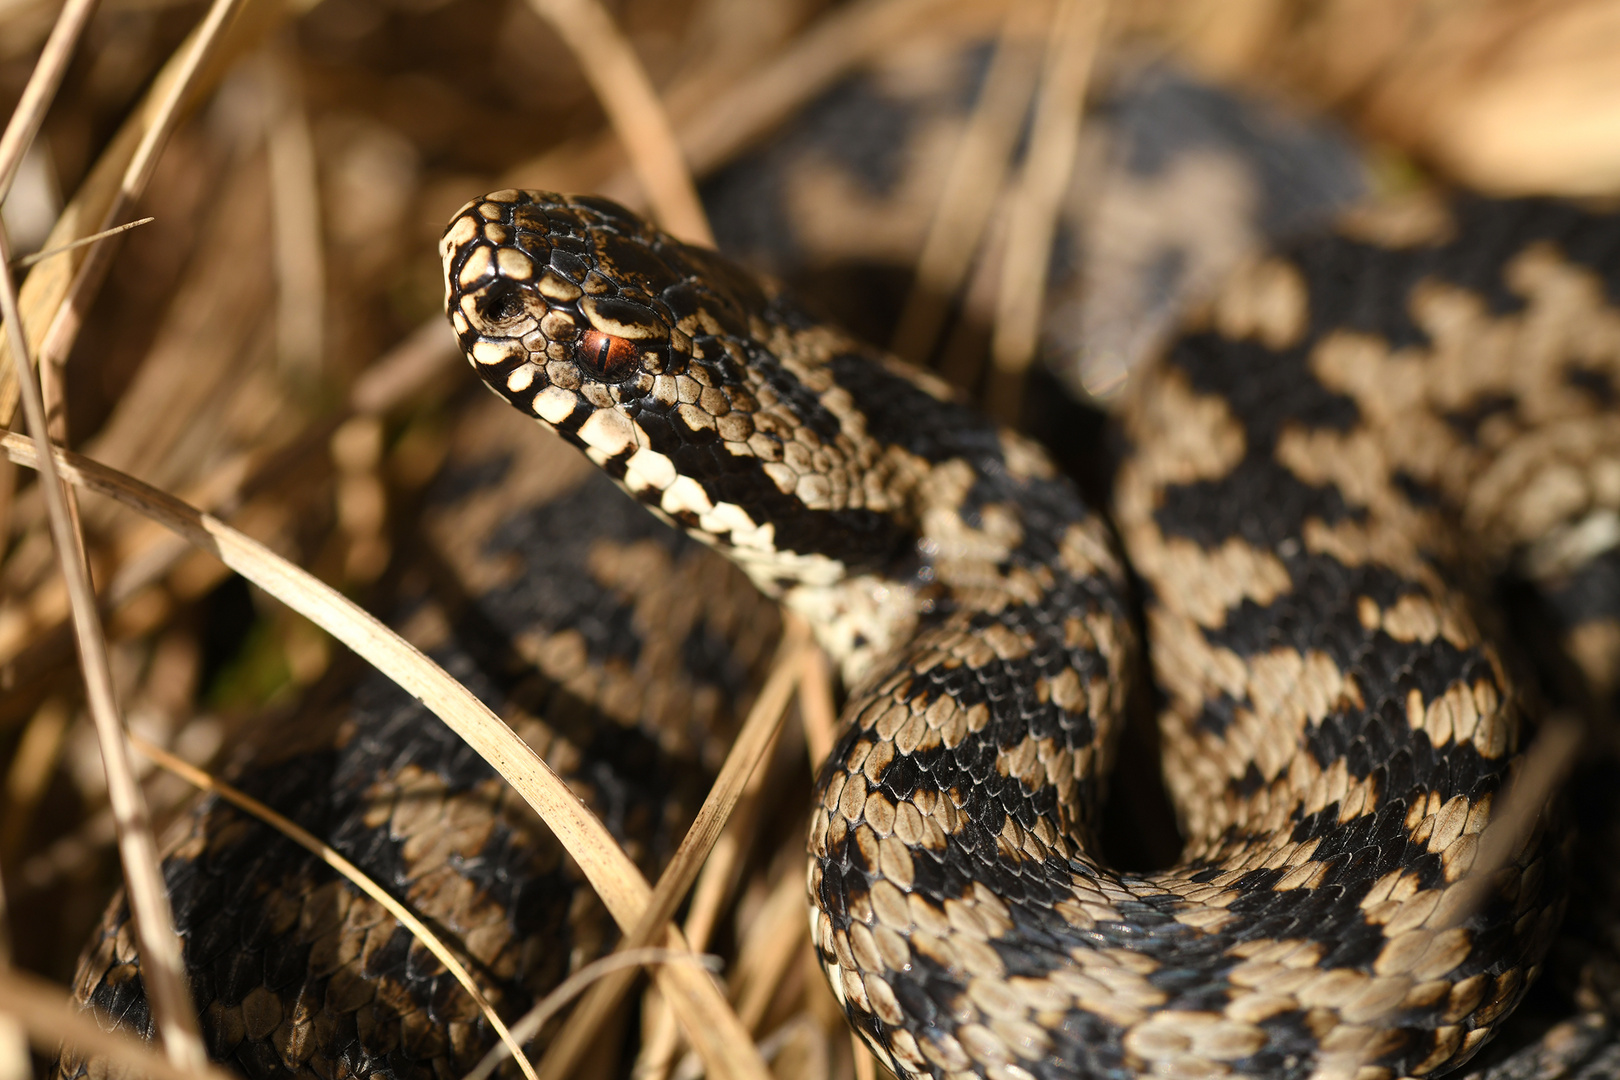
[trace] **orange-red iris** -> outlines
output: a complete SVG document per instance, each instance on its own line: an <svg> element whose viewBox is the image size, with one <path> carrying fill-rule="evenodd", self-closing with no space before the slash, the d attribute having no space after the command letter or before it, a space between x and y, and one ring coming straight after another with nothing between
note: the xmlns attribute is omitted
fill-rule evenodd
<svg viewBox="0 0 1620 1080"><path fill-rule="evenodd" d="M587 329L581 337L578 349L578 360L589 377L606 382L620 382L629 377L637 368L641 352L640 345L629 339L604 333L594 329Z"/></svg>

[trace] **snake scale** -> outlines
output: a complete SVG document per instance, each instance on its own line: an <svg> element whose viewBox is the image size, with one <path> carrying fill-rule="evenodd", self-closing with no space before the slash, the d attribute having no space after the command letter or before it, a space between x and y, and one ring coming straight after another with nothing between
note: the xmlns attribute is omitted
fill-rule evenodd
<svg viewBox="0 0 1620 1080"><path fill-rule="evenodd" d="M1557 840L1538 834L1497 871L1478 911L1458 907L1481 834L1531 732L1523 698L1470 600L1485 558L1611 510L1618 435L1603 402L1616 385L1615 351L1566 329L1614 319L1614 222L1536 203L1413 209L1251 269L1137 386L1122 422L1131 450L1116 481L1117 526L1142 585L1171 786L1188 846L1176 868L1144 876L1112 874L1088 848L1134 652L1124 565L1103 522L1030 444L952 401L946 389L817 324L785 297L600 201L505 190L468 205L444 236L449 314L470 360L494 390L579 446L635 497L732 558L767 592L809 616L852 687L845 732L822 773L809 833L812 934L833 989L872 1050L901 1075L1403 1076L1437 1073L1470 1058L1521 996L1556 928L1563 864ZM1490 417L1527 429L1504 448L1483 433ZM1539 436L1548 443L1532 463L1514 449ZM1554 497L1554 474L1580 488Z"/></svg>
<svg viewBox="0 0 1620 1080"><path fill-rule="evenodd" d="M1127 392L1110 525L1031 443L958 402L943 384L857 343L715 253L679 244L609 201L504 190L464 206L444 237L448 313L471 364L496 393L573 444L636 499L732 561L767 595L808 616L850 687L843 733L818 779L809 830L810 932L834 992L873 1053L901 1076L1399 1077L1443 1074L1474 1056L1527 991L1559 926L1569 842L1550 814L1467 903L1480 838L1534 735L1538 701L1488 599L1504 568L1545 585L1575 662L1600 692L1615 670L1598 580L1613 572L1620 475L1620 218L1560 203L1471 199L1372 210L1244 269ZM545 717L545 751L647 866L665 856L777 630L769 604L735 601L701 548L584 481L571 509L607 519L601 553L583 553L566 524L480 503L493 473L555 496L569 470L514 439L447 488L480 548L437 557L469 586L404 613L422 639L516 717ZM217 804L198 813L169 873L213 1052L253 1075L456 1075L490 1038L427 955L327 875ZM266 794L339 831L334 842L459 936L513 1011L605 945L605 924L549 839L464 751L404 735L422 711L379 688L322 714L340 733L307 753L285 736ZM1151 692L1186 849L1169 870L1119 874L1097 856L1095 832L1109 763L1130 696ZM621 655L615 691L599 667L657 607L612 602L613 582L668 580L709 576L683 585L682 661ZM116 907L81 973L80 996L148 1029L125 917ZM591 582L569 574L565 557L594 561ZM1153 689L1132 685L1145 644ZM484 653L465 641L527 641Z"/></svg>

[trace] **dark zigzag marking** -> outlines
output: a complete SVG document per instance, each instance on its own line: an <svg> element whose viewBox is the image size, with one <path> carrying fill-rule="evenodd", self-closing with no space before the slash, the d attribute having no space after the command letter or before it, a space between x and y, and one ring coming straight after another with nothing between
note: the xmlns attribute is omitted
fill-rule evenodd
<svg viewBox="0 0 1620 1080"><path fill-rule="evenodd" d="M744 507L755 522L775 524L775 546L779 551L821 555L835 560L854 571L887 571L903 577L899 569L911 551L911 532L890 516L866 509L816 510L808 507L794 495L782 492L757 458L732 454L713 431L693 432L653 399L645 398L626 410L646 434L650 448L669 457L680 474L696 481L713 503L727 502ZM648 492L639 497L656 507L662 493Z"/></svg>

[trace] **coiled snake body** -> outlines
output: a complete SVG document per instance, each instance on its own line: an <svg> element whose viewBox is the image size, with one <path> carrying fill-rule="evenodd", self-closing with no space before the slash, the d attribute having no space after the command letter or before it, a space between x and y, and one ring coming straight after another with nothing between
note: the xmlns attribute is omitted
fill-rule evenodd
<svg viewBox="0 0 1620 1080"><path fill-rule="evenodd" d="M865 1042L901 1075L1386 1077L1436 1074L1469 1059L1521 997L1554 933L1561 908L1562 846L1539 830L1506 861L1472 910L1459 887L1531 733L1524 700L1473 599L1501 560L1579 548L1582 523L1615 511L1620 436L1607 409L1620 379L1616 221L1545 203L1421 205L1351 221L1345 233L1251 267L1135 388L1122 416L1129 452L1116 481L1117 528L1142 587L1170 781L1187 841L1182 861L1166 872L1122 876L1099 863L1092 843L1103 773L1124 706L1135 647L1125 567L1105 525L1031 444L954 402L941 385L857 345L710 253L683 246L606 201L505 190L467 204L444 237L449 315L471 362L493 390L579 446L636 498L738 562L764 590L810 616L852 688L844 732L822 773L809 833L813 937L833 988Z"/></svg>
<svg viewBox="0 0 1620 1080"><path fill-rule="evenodd" d="M449 315L474 368L499 395L564 436L636 498L737 563L763 591L809 616L850 686L845 730L821 774L809 830L812 937L835 994L874 1053L903 1076L1384 1078L1435 1075L1465 1062L1497 1029L1533 980L1560 919L1569 843L1550 815L1480 884L1468 876L1538 715L1485 594L1503 567L1544 587L1571 657L1599 696L1615 687L1620 624L1599 579L1620 567L1620 218L1546 202L1418 204L1351 217L1342 229L1245 269L1126 395L1111 528L1032 444L956 402L942 384L862 347L714 253L681 245L605 200L504 191L467 204L444 234ZM776 611L697 546L579 474L508 409L516 429L477 413L427 514L428 551L403 604L407 633L508 716L649 871L668 856L776 639ZM165 864L211 1054L250 1075L460 1076L492 1036L446 973L376 906L268 830L209 800ZM415 703L378 684L351 700L312 702L243 780L460 941L502 1015L512 1015L611 940L604 915L544 827ZM1098 805L1128 697L1151 692L1186 847L1175 868L1145 875L1112 872L1096 856ZM115 904L79 971L80 997L149 1034L126 910ZM1154 687L1131 685L1145 643Z"/></svg>

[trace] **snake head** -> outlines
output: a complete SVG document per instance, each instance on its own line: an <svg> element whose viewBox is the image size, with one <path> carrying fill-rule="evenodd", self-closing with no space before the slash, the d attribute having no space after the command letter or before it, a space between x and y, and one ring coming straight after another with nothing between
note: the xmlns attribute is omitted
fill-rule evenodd
<svg viewBox="0 0 1620 1080"><path fill-rule="evenodd" d="M725 547L750 546L775 558L774 530L806 508L769 470L782 470L805 423L796 411L811 407L815 398L777 392L791 382L763 340L777 315L768 288L714 252L685 245L606 199L505 189L472 201L456 213L442 239L447 313L471 366L493 391L575 444L637 498L704 540ZM831 441L837 421L818 424Z"/></svg>
<svg viewBox="0 0 1620 1080"><path fill-rule="evenodd" d="M742 336L748 325L748 308L765 302L757 285L720 267L721 288L715 288L717 258L662 234L622 207L605 199L504 189L468 203L455 215L440 241L446 276L446 308L465 354L489 386L520 408L572 437L593 411L625 406L662 390L658 377L684 375L696 359L706 367L702 340L718 335Z"/></svg>

